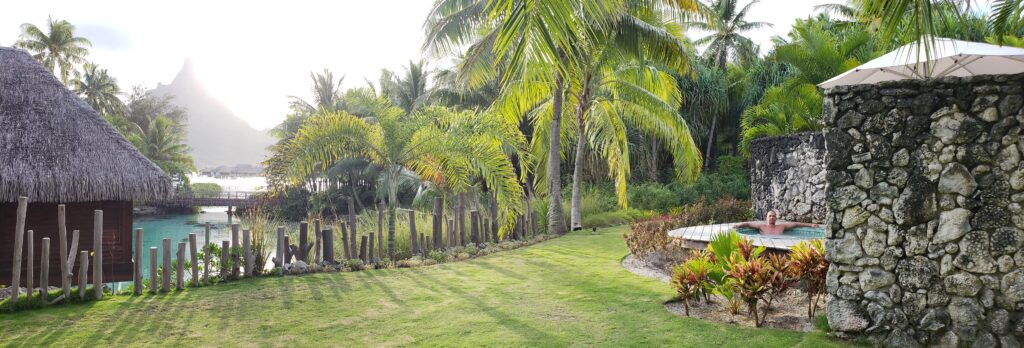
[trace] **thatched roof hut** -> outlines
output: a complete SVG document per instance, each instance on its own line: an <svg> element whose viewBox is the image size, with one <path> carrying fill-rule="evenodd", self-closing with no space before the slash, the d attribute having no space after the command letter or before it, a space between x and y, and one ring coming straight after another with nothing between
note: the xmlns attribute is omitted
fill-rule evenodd
<svg viewBox="0 0 1024 348"><path fill-rule="evenodd" d="M0 202L13 202L20 196L27 196L33 202L59 202L63 203L110 200L144 200L168 196L171 191L171 179L138 151L87 104L80 99L26 52L18 49L0 47Z"/></svg>
<svg viewBox="0 0 1024 348"><path fill-rule="evenodd" d="M79 250L92 250L93 210L103 210L103 266L112 276L104 277L105 281L128 280L131 275L131 251L132 201L164 198L171 193L171 179L138 151L94 110L60 82L57 78L23 50L0 47L0 280L11 274L16 203L18 196L26 196L30 200L25 229L34 230L35 248L40 248L39 238L49 237L54 245L51 251L51 274L57 274L57 247L56 204L66 204L68 230L80 230L82 234ZM42 255L37 249L34 255Z"/></svg>

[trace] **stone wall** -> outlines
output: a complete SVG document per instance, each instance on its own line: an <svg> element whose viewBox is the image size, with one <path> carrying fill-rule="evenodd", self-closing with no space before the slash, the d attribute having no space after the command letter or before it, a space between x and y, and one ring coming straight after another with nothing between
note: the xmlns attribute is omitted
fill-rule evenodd
<svg viewBox="0 0 1024 348"><path fill-rule="evenodd" d="M755 139L750 145L751 159L751 184L754 218L758 220L762 219L770 209L778 210L780 220L820 223L825 222L825 168L824 161L825 151L823 134L819 132L809 132L784 136Z"/></svg>
<svg viewBox="0 0 1024 348"><path fill-rule="evenodd" d="M1024 337L1024 261L1021 204L1024 199L1024 170L1020 161L1024 146L1021 140L1023 74L928 80L912 80L834 88L826 93L823 119L826 124L828 206L826 236L827 257L833 262L828 273L828 318L832 329L845 334L865 334L877 341L896 346L933 345L1018 346Z"/></svg>

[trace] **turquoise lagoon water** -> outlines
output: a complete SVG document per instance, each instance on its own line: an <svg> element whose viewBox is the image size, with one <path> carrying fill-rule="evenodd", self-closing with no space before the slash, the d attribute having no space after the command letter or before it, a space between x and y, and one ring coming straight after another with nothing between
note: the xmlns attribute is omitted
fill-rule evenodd
<svg viewBox="0 0 1024 348"><path fill-rule="evenodd" d="M738 233L746 235L760 235L761 237L774 238L810 239L823 239L825 234L823 227L797 227L785 230L782 235L761 235L757 229L742 227L744 228L737 228Z"/></svg>
<svg viewBox="0 0 1024 348"><path fill-rule="evenodd" d="M150 258L149 247L158 247L157 262L162 262L162 255L163 251L162 240L168 237L171 241L171 259L176 259L178 243L185 242L185 249L186 261L190 259L191 251L188 241L189 233L197 233L197 248L201 248L206 242L204 228L205 223L209 222L211 226L210 242L220 246L223 241L230 241L231 237L230 223L240 223L243 230L246 225L244 218L228 215L225 207L202 207L203 213L180 215L141 216L134 218L133 229L143 228L143 243L142 262L144 278L149 276ZM186 272L187 278L190 273Z"/></svg>

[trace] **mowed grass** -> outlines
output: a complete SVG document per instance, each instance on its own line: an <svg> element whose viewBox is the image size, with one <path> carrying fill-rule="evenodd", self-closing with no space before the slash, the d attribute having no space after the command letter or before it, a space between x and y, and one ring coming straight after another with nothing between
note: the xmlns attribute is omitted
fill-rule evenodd
<svg viewBox="0 0 1024 348"><path fill-rule="evenodd" d="M673 316L662 307L674 294L667 284L632 274L620 266L620 258L627 253L621 238L627 227L603 228L596 236L585 230L524 248L462 262L417 268L253 279L158 295L116 296L103 301L0 315L0 344L8 346L87 346L184 345L213 346L463 346L671 346L814 347L844 345L820 332L807 333L747 328Z"/></svg>

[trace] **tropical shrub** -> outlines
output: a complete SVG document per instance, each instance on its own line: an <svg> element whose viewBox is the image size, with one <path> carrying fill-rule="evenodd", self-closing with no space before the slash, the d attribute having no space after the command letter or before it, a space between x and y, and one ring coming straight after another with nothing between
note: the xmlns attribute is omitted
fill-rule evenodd
<svg viewBox="0 0 1024 348"><path fill-rule="evenodd" d="M752 214L750 201L744 200L740 200L730 197L725 197L710 203L698 202L692 205L673 209L670 213L671 215L678 216L681 226L691 226L720 223L744 221L750 220Z"/></svg>
<svg viewBox="0 0 1024 348"><path fill-rule="evenodd" d="M792 271L793 277L801 281L808 296L808 318L813 318L820 298L825 292L826 280L829 264L825 258L823 245L820 240L804 241L794 246L790 251L788 268Z"/></svg>
<svg viewBox="0 0 1024 348"><path fill-rule="evenodd" d="M774 271L768 264L764 258L758 257L747 259L737 255L733 259L727 272L728 282L738 298L748 305L748 312L755 321L755 326L760 327L766 318L767 314L767 308L758 309L758 304L764 302L770 292L771 276Z"/></svg>
<svg viewBox="0 0 1024 348"><path fill-rule="evenodd" d="M669 241L667 232L677 226L678 222L673 218L667 215L638 222L631 225L631 233L624 235L625 242L631 253L637 257L642 259L655 252L664 250Z"/></svg>
<svg viewBox="0 0 1024 348"><path fill-rule="evenodd" d="M643 210L652 210L664 212L671 208L682 205L682 196L671 190L668 186L656 183L645 183L628 187L630 207Z"/></svg>
<svg viewBox="0 0 1024 348"><path fill-rule="evenodd" d="M689 300L703 297L707 300L707 295L710 288L710 283L707 274L710 263L707 257L696 249L690 259L674 268L672 279L672 284L675 288L680 299L683 301L685 314L689 316Z"/></svg>

